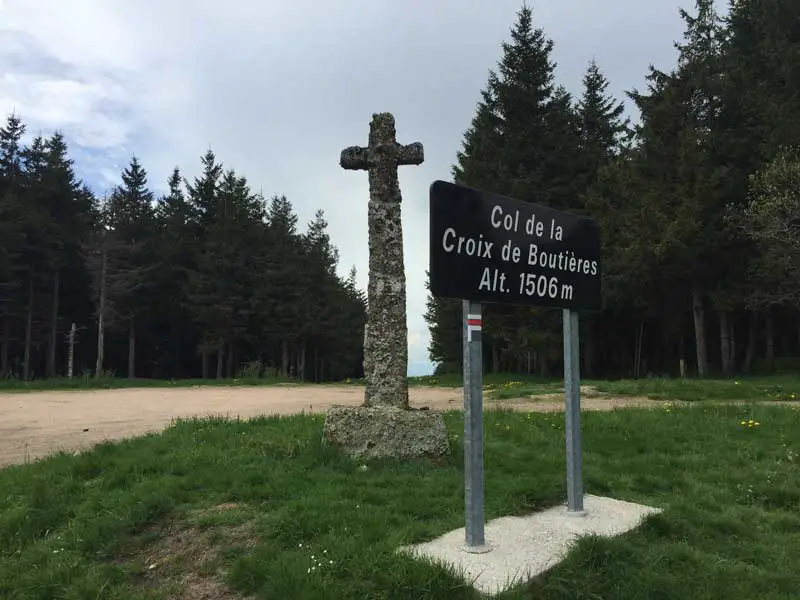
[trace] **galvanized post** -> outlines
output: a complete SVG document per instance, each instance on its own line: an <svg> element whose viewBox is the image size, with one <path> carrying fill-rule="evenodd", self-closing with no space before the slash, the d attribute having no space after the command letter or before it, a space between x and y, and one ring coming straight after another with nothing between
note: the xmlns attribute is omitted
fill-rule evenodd
<svg viewBox="0 0 800 600"><path fill-rule="evenodd" d="M567 500L568 514L576 516L585 516L583 492L582 469L582 448L580 416L579 327L578 313L564 308L563 313L564 373L565 405L565 423L567 478Z"/></svg>
<svg viewBox="0 0 800 600"><path fill-rule="evenodd" d="M485 543L484 517L483 423L482 386L482 347L481 338L482 320L480 303L463 300L463 369L464 391L464 445L465 479L464 483L466 524L465 531L465 551L472 553L482 553L491 550Z"/></svg>

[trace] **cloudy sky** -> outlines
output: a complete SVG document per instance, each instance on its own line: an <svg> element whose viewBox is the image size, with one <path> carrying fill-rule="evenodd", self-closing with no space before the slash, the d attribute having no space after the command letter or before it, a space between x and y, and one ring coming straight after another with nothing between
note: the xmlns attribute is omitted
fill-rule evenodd
<svg viewBox="0 0 800 600"><path fill-rule="evenodd" d="M200 156L211 146L223 164L244 174L263 195L286 194L305 226L317 208L324 209L341 256L343 275L355 264L363 289L367 280L367 173L344 171L337 165L341 148L366 142L372 112L394 112L400 143L423 142L426 160L420 167L401 167L408 302L410 374L428 373L424 278L427 265L427 194L430 181L450 178L450 170L490 68L494 68L522 0L232 0L226 3L205 0L0 0L0 113L18 112L34 134L62 130L68 139L78 173L99 194L118 182L119 173L134 152L149 172L153 189L163 191L169 171L178 165L189 178L198 173ZM555 43L558 80L576 95L587 63L594 57L609 78L615 94L643 85L648 64L670 67L676 54L672 44L683 31L677 8L687 0L540 0L533 4L535 21Z"/></svg>

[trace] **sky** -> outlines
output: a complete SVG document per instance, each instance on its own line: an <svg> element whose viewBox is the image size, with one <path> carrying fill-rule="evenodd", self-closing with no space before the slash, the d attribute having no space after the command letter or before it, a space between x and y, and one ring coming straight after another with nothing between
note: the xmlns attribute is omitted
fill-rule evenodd
<svg viewBox="0 0 800 600"><path fill-rule="evenodd" d="M190 179L199 173L201 156L210 147L226 168L234 168L265 196L284 195L293 203L303 229L320 207L325 212L332 241L340 251L342 276L356 266L359 286L366 290L368 273L367 218L368 184L366 172L341 170L337 160L343 147L366 144L372 113L388 111L395 115L399 143L423 142L426 161L420 166L400 166L409 336L409 375L431 373L427 350L430 336L423 318L426 303L425 272L428 266L428 187L436 179L451 180L451 170L490 70L495 68L523 0L231 0L225 3L209 0L0 0L0 114L18 113L32 135L64 132L79 176L99 195L113 187L134 153L148 172L152 189L160 193L175 165ZM532 3L535 24L553 41L557 80L576 96L581 93L581 79L590 60L595 59L610 81L610 91L622 100L624 91L644 87L648 64L669 69L677 56L673 45L684 29L677 9L688 0L541 0Z"/></svg>

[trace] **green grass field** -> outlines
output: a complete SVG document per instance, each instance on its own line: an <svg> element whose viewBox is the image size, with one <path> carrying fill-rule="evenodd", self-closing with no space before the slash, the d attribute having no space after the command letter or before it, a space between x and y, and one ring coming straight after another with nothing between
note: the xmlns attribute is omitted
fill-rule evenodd
<svg viewBox="0 0 800 600"><path fill-rule="evenodd" d="M119 443L108 443L82 455L59 455L28 465L0 470L0 598L33 599L257 598L262 599L476 599L480 596L451 572L394 554L397 546L426 540L463 525L461 415L446 414L453 445L453 455L441 463L382 462L361 466L321 446L323 418L310 416L239 421L205 420L180 422L161 433ZM586 492L662 507L665 511L619 539L588 538L580 541L564 562L531 583L504 593L502 599L691 599L760 600L795 599L800 588L800 410L752 403L736 406L697 403L687 407L583 414ZM563 415L490 412L485 417L486 517L523 514L557 504L565 498Z"/></svg>

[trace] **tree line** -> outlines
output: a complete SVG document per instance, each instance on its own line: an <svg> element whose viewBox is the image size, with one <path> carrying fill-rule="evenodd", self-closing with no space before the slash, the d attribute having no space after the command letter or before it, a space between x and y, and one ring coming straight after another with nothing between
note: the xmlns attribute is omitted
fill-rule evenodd
<svg viewBox="0 0 800 600"><path fill-rule="evenodd" d="M121 183L101 199L76 177L64 136L59 131L49 137L37 136L24 145L25 126L19 115L10 114L0 132L0 378L63 377L71 366L75 375L99 377L110 374L153 378L292 377L313 382L361 376L366 300L355 281L355 269L344 279L337 274L339 259L321 209L302 232L290 200L277 195L268 200L252 190L245 176L223 166L210 149L201 159L201 174L189 180L175 167L168 181L168 192L159 198L149 189L147 172L135 155L121 175ZM74 324L74 357L70 361L69 338Z"/></svg>
<svg viewBox="0 0 800 600"><path fill-rule="evenodd" d="M623 104L607 92L609 82L594 61L587 68L580 97L574 99L556 80L552 41L534 24L532 8L520 9L496 70L492 70L452 171L454 182L592 217L600 223L603 240L603 311L581 316L582 371L590 377L679 374L683 367L699 376L798 368L800 349L800 152L793 146L800 143L800 33L795 0L735 0L722 15L711 0L695 0L693 11L680 10L686 28L677 44L678 62L666 71L650 66L646 89L626 92L641 115L636 124L625 118ZM561 373L561 311L487 304L484 317L484 368L494 372ZM425 316L431 332L430 357L441 373L461 370L461 303L429 297Z"/></svg>

